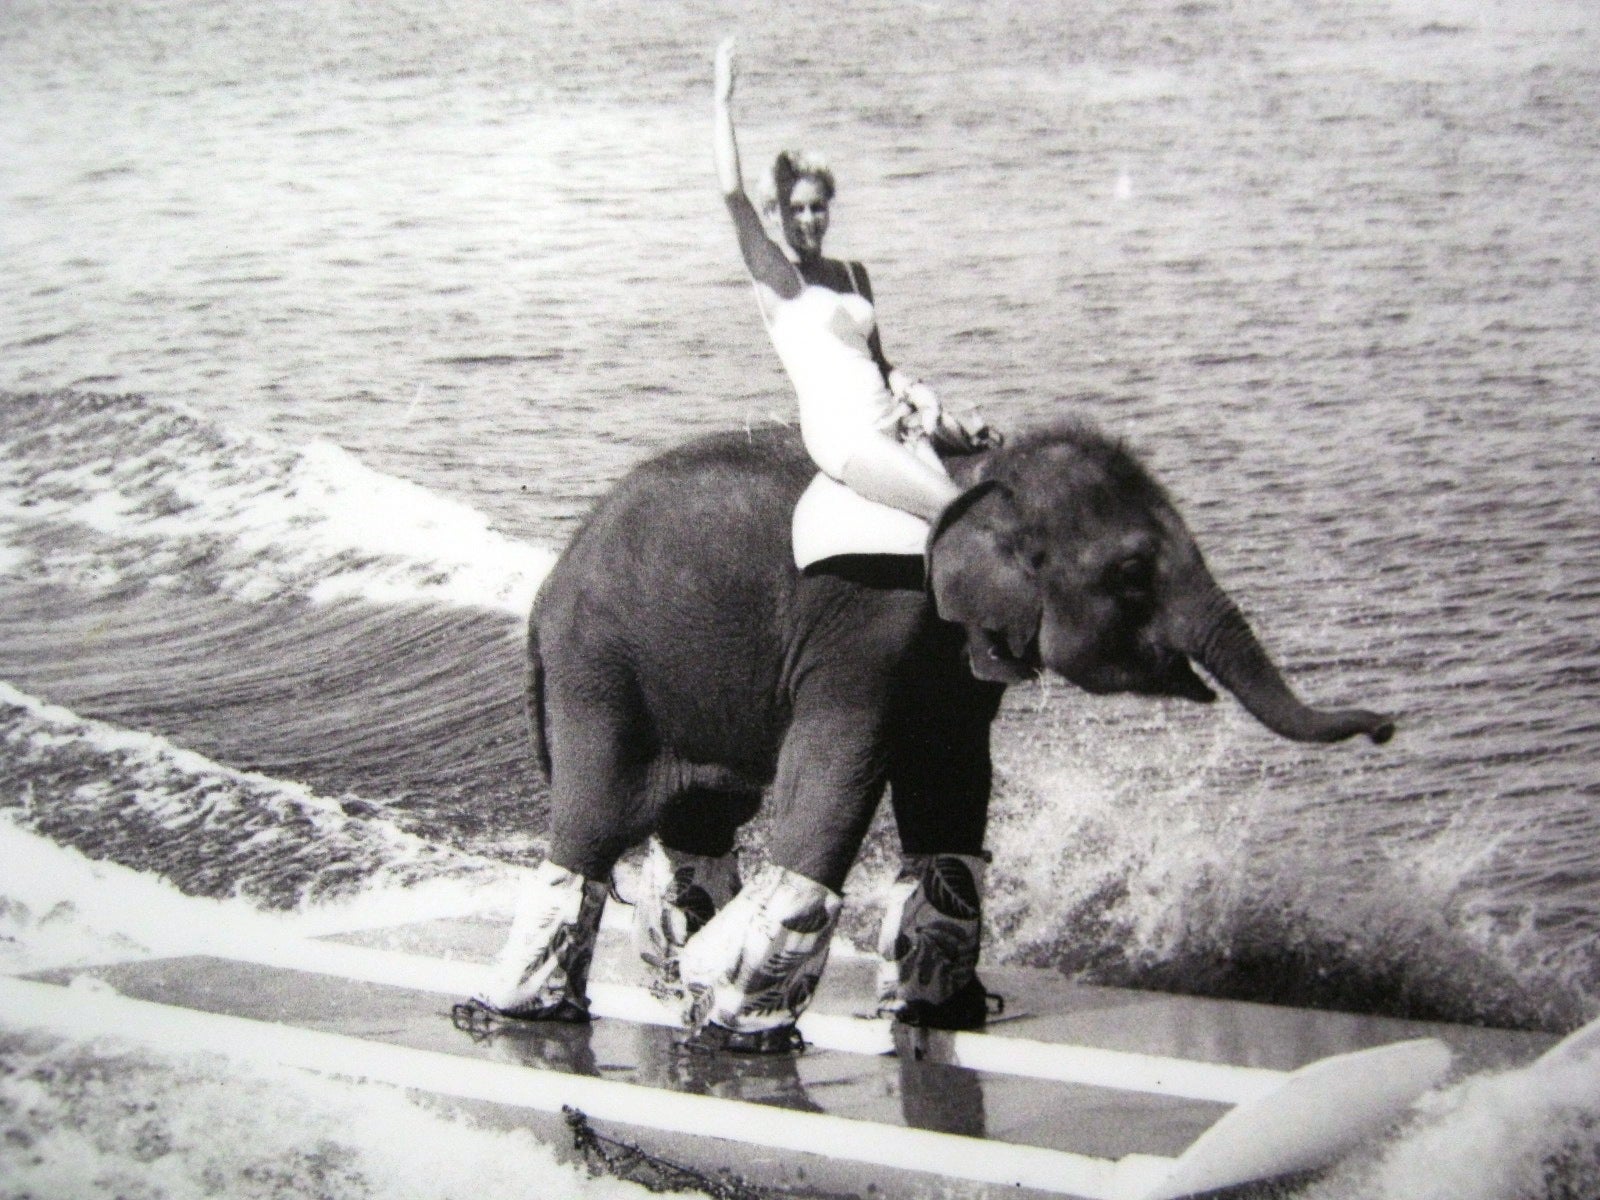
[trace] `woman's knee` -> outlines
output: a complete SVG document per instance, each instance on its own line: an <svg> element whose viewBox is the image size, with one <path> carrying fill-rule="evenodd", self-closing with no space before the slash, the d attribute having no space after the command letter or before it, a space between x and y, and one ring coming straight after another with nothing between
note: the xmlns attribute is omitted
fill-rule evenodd
<svg viewBox="0 0 1600 1200"><path fill-rule="evenodd" d="M940 470L918 457L908 446L881 435L875 434L861 440L852 454L846 459L838 477L848 487L869 499L911 512L931 521L960 492L954 482Z"/></svg>

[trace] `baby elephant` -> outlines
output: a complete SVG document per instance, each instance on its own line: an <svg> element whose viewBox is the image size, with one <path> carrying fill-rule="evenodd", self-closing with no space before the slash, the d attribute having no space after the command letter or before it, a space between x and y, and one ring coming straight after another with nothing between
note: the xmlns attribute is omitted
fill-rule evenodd
<svg viewBox="0 0 1600 1200"><path fill-rule="evenodd" d="M1298 701L1232 601L1219 589L1167 494L1123 447L1080 422L1060 422L949 465L964 490L933 526L924 557L842 557L799 571L791 554L790 515L815 471L797 435L782 428L699 439L638 466L596 507L543 584L530 622L529 691L535 750L551 782L550 858L532 875L490 984L474 1002L503 1015L532 1019L585 1020L586 980L611 871L622 853L653 838L636 916L642 952L682 998L696 1042L746 1051L787 1050L824 965L844 882L887 785L904 857L880 937L882 1010L914 1024L969 1029L984 1023L985 993L976 973L987 808L992 782L989 731L1005 686L1050 669L1085 691L1214 700L1191 658L1271 730L1296 741L1335 742L1361 733L1381 743L1394 731L1390 719L1361 709L1317 710ZM737 828L755 814L769 786L774 815L767 863L742 888L732 856Z"/></svg>

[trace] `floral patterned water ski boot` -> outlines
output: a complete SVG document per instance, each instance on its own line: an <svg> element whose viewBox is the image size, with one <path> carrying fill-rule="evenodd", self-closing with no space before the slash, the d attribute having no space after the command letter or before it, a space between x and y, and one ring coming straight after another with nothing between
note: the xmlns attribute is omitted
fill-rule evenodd
<svg viewBox="0 0 1600 1200"><path fill-rule="evenodd" d="M747 1053L779 1053L803 1048L796 1022L813 995L827 959L830 941L843 902L839 894L804 876L769 863L684 948L680 957L681 977L688 993L689 1046Z"/></svg>
<svg viewBox="0 0 1600 1200"><path fill-rule="evenodd" d="M606 881L587 879L547 860L531 873L522 890L512 928L485 987L473 996L470 1004L499 1017L576 1022L589 1020L587 981L608 889Z"/></svg>
<svg viewBox="0 0 1600 1200"><path fill-rule="evenodd" d="M656 974L650 989L662 999L684 1000L679 958L685 944L742 890L735 854L714 857L697 855L668 848L657 839L652 839L641 876L639 894L635 900L633 933L635 949Z"/></svg>
<svg viewBox="0 0 1600 1200"><path fill-rule="evenodd" d="M979 855L906 855L900 873L890 890L879 941L880 964L878 1011L908 1025L964 1031L983 1027L999 999L986 991L976 973L981 935L981 883L987 860Z"/></svg>

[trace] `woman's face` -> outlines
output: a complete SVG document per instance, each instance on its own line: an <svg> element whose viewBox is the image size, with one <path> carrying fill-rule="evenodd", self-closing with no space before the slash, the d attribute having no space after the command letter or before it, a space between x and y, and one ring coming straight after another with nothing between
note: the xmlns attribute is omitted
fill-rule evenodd
<svg viewBox="0 0 1600 1200"><path fill-rule="evenodd" d="M780 205L780 217L785 238L801 260L813 260L821 257L823 240L829 224L829 201L825 187L816 177L802 176L795 184L785 205Z"/></svg>

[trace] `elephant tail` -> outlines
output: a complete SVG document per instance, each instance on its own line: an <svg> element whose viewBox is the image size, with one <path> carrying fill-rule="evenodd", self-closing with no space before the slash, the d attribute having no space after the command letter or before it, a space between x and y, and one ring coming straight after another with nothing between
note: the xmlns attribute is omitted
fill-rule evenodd
<svg viewBox="0 0 1600 1200"><path fill-rule="evenodd" d="M535 761L547 784L551 777L551 761L545 722L544 672L540 649L536 612L529 624L526 681L526 700L531 742Z"/></svg>

